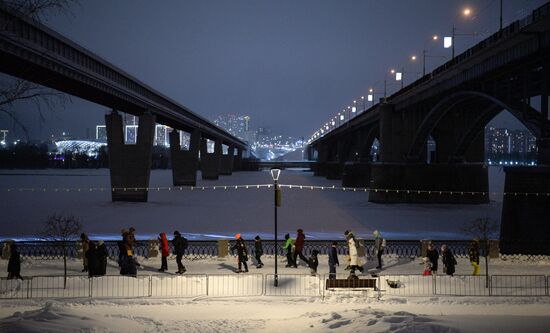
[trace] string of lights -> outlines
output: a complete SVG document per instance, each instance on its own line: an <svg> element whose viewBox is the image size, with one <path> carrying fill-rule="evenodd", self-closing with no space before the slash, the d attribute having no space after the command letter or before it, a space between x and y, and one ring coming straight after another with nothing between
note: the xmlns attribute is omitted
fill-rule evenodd
<svg viewBox="0 0 550 333"><path fill-rule="evenodd" d="M458 196L471 195L486 195L521 196L550 197L550 192L508 192L486 191L464 191L456 190L402 189L380 188L367 188L328 186L289 184L279 184L279 188L284 188L296 190L308 190L335 191L365 193L384 193L428 195L454 195ZM227 185L205 186L181 186L159 187L137 187L115 188L104 187L76 188L48 188L44 187L30 188L3 188L0 192L24 192L41 193L52 192L56 193L73 192L108 192L123 191L127 192L144 190L150 192L171 191L175 192L182 191L200 191L254 189L268 189L272 188L273 184L247 184L243 185Z"/></svg>

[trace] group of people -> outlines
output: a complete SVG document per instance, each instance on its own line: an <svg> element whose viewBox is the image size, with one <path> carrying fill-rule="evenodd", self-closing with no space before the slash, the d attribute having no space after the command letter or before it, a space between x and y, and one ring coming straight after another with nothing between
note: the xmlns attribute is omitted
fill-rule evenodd
<svg viewBox="0 0 550 333"><path fill-rule="evenodd" d="M310 270L311 275L316 275L319 263L318 259L319 251L314 249L308 259L303 253L306 236L303 229L298 229L296 233L296 239L292 238L288 232L284 237L283 249L285 251L287 262L285 267L298 268L298 257ZM355 276L355 270L364 271L362 259L366 254L364 242L356 238L352 232L348 230L344 232L347 242L349 257L348 256L349 263L345 270L350 270L350 276ZM235 234L236 241L231 250L237 252L238 267L236 271L238 273L248 272L248 251L245 243L240 234ZM336 278L336 266L339 266L337 246L337 242L332 242L328 255L329 272L329 276L332 280ZM375 238L375 250L378 260L378 264L377 269L382 269L382 256L385 245L385 241L379 231L375 230L373 234ZM261 257L264 253L260 236L256 235L254 243L254 252L257 268L263 267Z"/></svg>
<svg viewBox="0 0 550 333"><path fill-rule="evenodd" d="M426 257L423 258L424 266L424 270L423 275L427 276L432 275L436 275L438 270L438 263L440 255L434 245L430 242L427 248ZM444 243L441 247L441 260L443 264L443 272L449 276L453 276L457 262L455 257L451 250ZM470 242L468 249L468 254L469 260L474 269L472 275L476 276L480 274L479 261L479 239L475 239Z"/></svg>
<svg viewBox="0 0 550 333"><path fill-rule="evenodd" d="M429 242L427 248L426 257L423 258L424 266L423 276L433 275L437 275L438 268L438 264L440 255L435 247L433 243ZM444 243L441 247L441 258L443 265L443 271L446 275L453 276L457 262L455 257L451 250Z"/></svg>
<svg viewBox="0 0 550 333"><path fill-rule="evenodd" d="M106 274L107 263L108 253L106 245L105 246L104 241L100 240L96 243L90 240L86 234L82 233L80 236L82 245L83 263L83 268L82 272L87 272L89 277L102 276Z"/></svg>
<svg viewBox="0 0 550 333"><path fill-rule="evenodd" d="M82 245L83 263L82 272L88 272L89 277L106 275L108 253L105 243L101 240L97 242L90 241L86 234L82 233L80 237ZM286 255L287 262L286 267L298 268L298 258L309 268L312 275L316 275L319 263L318 258L319 250L313 249L308 259L303 253L306 236L303 229L298 229L294 240L287 232L283 245ZM440 249L441 253L438 252L433 243L429 242L427 248L426 257L423 258L424 268L423 275L436 275L438 271L438 265L440 256L443 264L443 272L449 276L453 276L457 262L451 250L444 243ZM135 259L133 251L136 244L135 229L132 227L121 231L122 240L118 242L119 252L118 262L121 275L136 276L138 263ZM352 231L347 230L343 233L346 238L348 250L348 263L346 270L350 270L350 277L354 277L356 270L363 272L364 258L366 254L364 241L356 238ZM176 256L177 268L176 274L182 274L186 272L182 259L188 244L187 240L177 229L171 242ZM240 234L235 234L236 241L231 250L237 252L238 267L236 273L248 272L247 262L249 256L246 244ZM20 270L21 270L20 255L16 244L12 243L9 250L10 254L8 265L8 279L21 279ZM159 234L159 248L161 255L161 266L157 271L164 272L168 270L168 263L167 259L170 254L169 241L165 232ZM374 240L374 250L378 263L375 269L382 270L382 255L386 246L386 242L379 231L373 231ZM338 257L337 242L332 242L328 253L329 279L336 279L336 266L340 265ZM479 275L479 240L475 239L469 243L468 254L470 262L474 269L473 275ZM262 268L264 265L260 257L264 254L262 240L259 235L254 238L254 256L256 260L256 268Z"/></svg>

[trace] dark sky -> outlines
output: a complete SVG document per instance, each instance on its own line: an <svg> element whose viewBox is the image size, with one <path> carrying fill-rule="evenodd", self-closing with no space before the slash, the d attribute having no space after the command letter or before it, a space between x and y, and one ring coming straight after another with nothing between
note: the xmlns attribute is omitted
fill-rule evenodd
<svg viewBox="0 0 550 333"><path fill-rule="evenodd" d="M456 40L458 53L498 29L498 0L463 1L459 0L375 0L254 0L134 1L93 0L81 2L71 8L71 14L48 17L48 25L168 96L207 118L226 113L249 114L253 126L270 126L273 130L284 134L307 137L341 109L373 86L381 90L385 73L392 67L405 67L405 71L418 72L422 70L421 58L415 65L408 60L412 54L420 55L427 40L434 34L449 35L453 24L462 32L480 32L480 37L461 37ZM39 139L64 130L83 137L87 130L102 122L107 108L73 98L73 103L47 117L47 121L39 125L31 107L26 106L24 119L31 129L31 138ZM504 0L504 24L526 15L545 0ZM427 41L427 49L433 54L450 56L450 50ZM471 7L475 16L466 20L460 14L464 7ZM442 63L445 59L427 58L428 70ZM5 117L0 119L2 129L11 126ZM405 84L411 82L413 74L405 75ZM392 93L397 87L394 80L389 87Z"/></svg>

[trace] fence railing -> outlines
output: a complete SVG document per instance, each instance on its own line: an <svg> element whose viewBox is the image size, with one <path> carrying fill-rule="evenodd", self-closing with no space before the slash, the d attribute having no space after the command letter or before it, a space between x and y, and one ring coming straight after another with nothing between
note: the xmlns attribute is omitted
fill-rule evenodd
<svg viewBox="0 0 550 333"><path fill-rule="evenodd" d="M63 250L59 242L41 241L35 241L33 242L17 242L19 252L23 258L59 259L63 257ZM421 255L422 246L420 241L412 240L387 240L387 246L384 250L385 254L401 257L417 257ZM189 241L189 245L185 253L184 257L189 260L194 260L218 256L218 242L214 241ZM305 255L310 255L313 250L317 250L321 254L328 254L331 248L332 240L309 240L305 243L303 251ZM456 256L463 256L467 255L468 241L456 240L439 240L434 242L437 247L442 244L446 244L454 252ZM149 257L150 242L146 240L139 240L133 249L134 255L145 257ZM111 258L117 258L119 253L118 241L105 241L108 253ZM80 245L76 242L71 242L66 245L67 256L73 258L79 256ZM264 254L272 256L275 252L275 248L273 240L263 240L263 246ZM367 256L375 256L374 240L365 240L365 248ZM338 254L343 255L347 254L347 242L340 239L337 243L337 248ZM246 241L247 247L250 254L254 253L254 241ZM278 247L279 255L285 255L281 242ZM170 253L173 253L173 247L170 243ZM231 241L229 245L234 245Z"/></svg>
<svg viewBox="0 0 550 333"><path fill-rule="evenodd" d="M282 296L291 297L323 297L341 295L368 297L398 296L409 297L454 296L511 296L530 297L549 296L550 276L540 275L505 275L477 276L457 275L453 276L391 275L383 275L375 277L359 276L356 280L342 274L335 275L336 281L329 281L329 274L321 275L289 274L213 274L167 276L156 275L132 277L113 275L89 278L85 276L68 276L66 282L63 276L34 276L23 280L0 278L0 299L94 298L138 298L142 297L157 298L218 297ZM277 276L277 286L274 285Z"/></svg>
<svg viewBox="0 0 550 333"><path fill-rule="evenodd" d="M63 257L63 250L59 242L41 241L26 242L17 242L20 254L24 258L59 259ZM501 256L513 259L517 258L531 260L541 259L550 254L547 242L529 242L531 249L535 243L537 250L531 254L519 255L526 242L506 242L500 247L506 249ZM422 241L416 240L387 240L387 245L384 249L384 254L402 258L420 257L422 253ZM190 241L184 256L187 260L196 260L219 256L219 245L217 241ZM437 250L441 245L446 244L456 257L468 257L469 240L432 240ZM314 249L323 255L330 252L332 240L306 240L303 252L308 257ZM148 258L151 244L146 240L139 240L133 249L134 255ZM119 253L118 241L105 241L108 253L111 258L117 258ZM76 242L69 242L66 248L68 256L73 258L79 255L80 245ZM263 240L264 255L272 255L276 252L273 240ZM366 256L372 257L376 255L373 240L364 240ZM337 243L337 250L339 255L347 255L347 242L340 239ZM247 247L250 254L254 254L254 241L246 241ZM281 242L278 247L278 255L285 256L284 251ZM484 247L480 246L480 254L484 256ZM170 253L173 253L173 248L170 244ZM229 242L230 247L235 243Z"/></svg>

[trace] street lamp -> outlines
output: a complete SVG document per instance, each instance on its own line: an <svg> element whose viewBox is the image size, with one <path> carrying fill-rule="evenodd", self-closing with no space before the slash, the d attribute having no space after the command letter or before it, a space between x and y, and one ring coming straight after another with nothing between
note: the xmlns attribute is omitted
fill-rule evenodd
<svg viewBox="0 0 550 333"><path fill-rule="evenodd" d="M475 33L467 34L457 34L456 32L456 28L454 25L452 28L452 36L450 40L452 51L452 58L450 59L454 59L455 53L455 37L458 36L473 36L477 35ZM470 8L467 8L463 9L462 14L465 17L469 17L472 15L472 11Z"/></svg>
<svg viewBox="0 0 550 333"><path fill-rule="evenodd" d="M274 286L277 287L278 285L277 256L278 250L277 227L278 226L277 221L277 209L280 204L280 192L278 184L278 180L281 172L281 169L274 168L270 170L272 178L274 182L274 249L275 247L274 254L274 258L275 262L274 269Z"/></svg>
<svg viewBox="0 0 550 333"><path fill-rule="evenodd" d="M386 71L384 82L384 99L386 98L387 94L387 73ZM390 72L392 75L396 73L397 72L393 69L390 69Z"/></svg>

